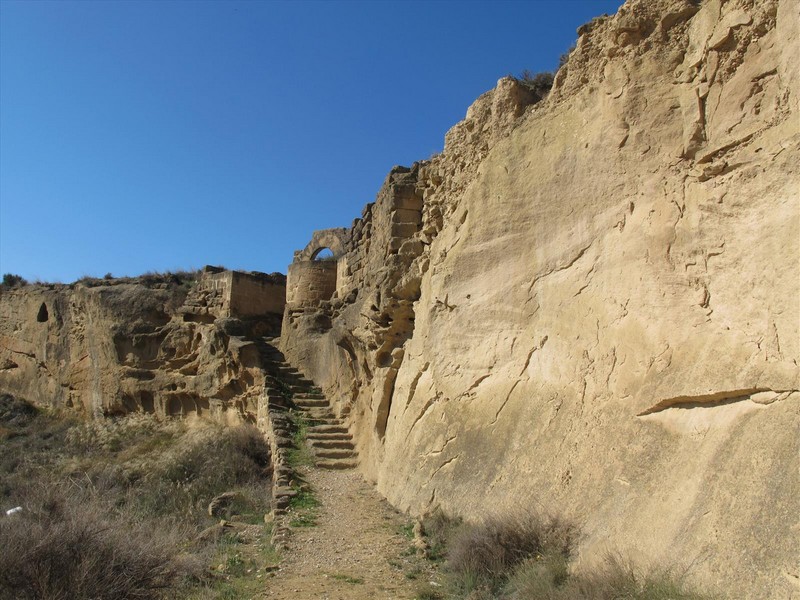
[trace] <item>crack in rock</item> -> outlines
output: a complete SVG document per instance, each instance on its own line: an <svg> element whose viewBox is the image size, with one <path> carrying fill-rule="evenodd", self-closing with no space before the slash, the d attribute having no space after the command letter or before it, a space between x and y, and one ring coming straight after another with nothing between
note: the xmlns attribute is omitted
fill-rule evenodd
<svg viewBox="0 0 800 600"><path fill-rule="evenodd" d="M658 402L650 408L636 415L640 417L656 413L672 408L692 409L690 408L721 406L743 401L751 400L760 404L769 404L784 399L798 390L774 390L762 387L755 387L723 391L700 395L684 395L662 400ZM761 393L775 394L770 398L753 398Z"/></svg>

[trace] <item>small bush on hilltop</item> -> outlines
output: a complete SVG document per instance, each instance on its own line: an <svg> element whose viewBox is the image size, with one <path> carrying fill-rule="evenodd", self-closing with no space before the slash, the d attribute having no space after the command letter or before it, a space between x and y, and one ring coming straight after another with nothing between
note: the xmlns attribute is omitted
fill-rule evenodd
<svg viewBox="0 0 800 600"><path fill-rule="evenodd" d="M89 276L85 276L75 281L73 285L80 284L89 287L96 287L123 284L138 284L148 287L164 284L175 287L184 287L188 289L192 285L201 277L201 270L182 270L158 272L156 271L149 271L134 277L114 277L112 273L107 273L101 278Z"/></svg>
<svg viewBox="0 0 800 600"><path fill-rule="evenodd" d="M25 286L28 282L22 276L10 273L3 274L2 287L9 289L19 287Z"/></svg>
<svg viewBox="0 0 800 600"><path fill-rule="evenodd" d="M535 74L526 69L520 75L517 79L522 85L536 93L540 98L544 98L550 91L553 85L554 75L552 72L541 72Z"/></svg>

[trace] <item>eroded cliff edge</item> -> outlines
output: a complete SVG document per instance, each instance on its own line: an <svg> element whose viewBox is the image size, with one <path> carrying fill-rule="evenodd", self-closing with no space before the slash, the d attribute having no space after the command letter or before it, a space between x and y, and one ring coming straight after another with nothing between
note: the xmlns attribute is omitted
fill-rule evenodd
<svg viewBox="0 0 800 600"><path fill-rule="evenodd" d="M396 506L419 514L437 507L469 517L531 502L582 523L581 559L591 563L610 550L687 571L694 581L751 598L796 597L800 592L798 516L800 512L800 80L800 9L796 0L628 1L616 16L598 19L585 26L549 97L541 102L515 80L505 79L476 102L448 134L442 155L391 172L377 198L350 229L320 233L298 257L296 271L317 269L293 291L291 272L282 341L284 353L316 381L350 419L365 472ZM335 249L335 268L308 261L322 245ZM323 270L334 271L334 297L321 281Z"/></svg>
<svg viewBox="0 0 800 600"><path fill-rule="evenodd" d="M0 390L39 404L70 408L90 417L143 412L161 416L205 415L223 420L255 420L266 382L254 336L279 334L285 296L285 279L282 275L248 274L207 267L198 279L183 280L173 275L110 280L91 280L71 285L32 285L12 290L0 290Z"/></svg>

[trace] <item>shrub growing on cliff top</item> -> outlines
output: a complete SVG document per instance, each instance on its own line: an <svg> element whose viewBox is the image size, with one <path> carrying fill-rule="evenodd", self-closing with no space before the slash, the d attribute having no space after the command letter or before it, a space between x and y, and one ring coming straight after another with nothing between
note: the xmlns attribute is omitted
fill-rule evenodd
<svg viewBox="0 0 800 600"><path fill-rule="evenodd" d="M22 276L10 273L3 274L2 287L10 289L11 288L19 287L24 286L28 283Z"/></svg>
<svg viewBox="0 0 800 600"><path fill-rule="evenodd" d="M553 85L554 75L552 72L541 72L535 74L526 69L518 76L518 81L523 85L537 94L540 98L544 98L550 91Z"/></svg>

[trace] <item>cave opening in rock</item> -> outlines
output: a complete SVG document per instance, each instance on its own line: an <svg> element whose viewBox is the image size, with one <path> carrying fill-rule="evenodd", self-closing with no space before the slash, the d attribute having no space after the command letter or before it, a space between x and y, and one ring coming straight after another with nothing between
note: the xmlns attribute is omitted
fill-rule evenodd
<svg viewBox="0 0 800 600"><path fill-rule="evenodd" d="M43 302L40 307L37 316L37 322L44 322L48 321L49 315L47 307L45 303Z"/></svg>

